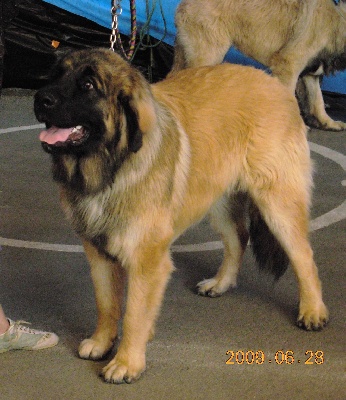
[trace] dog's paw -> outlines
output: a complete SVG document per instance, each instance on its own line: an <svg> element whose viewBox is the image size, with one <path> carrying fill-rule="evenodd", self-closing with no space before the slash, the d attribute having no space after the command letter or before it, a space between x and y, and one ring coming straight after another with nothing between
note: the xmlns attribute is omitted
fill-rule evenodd
<svg viewBox="0 0 346 400"><path fill-rule="evenodd" d="M145 369L145 360L136 360L135 363L119 359L116 355L115 358L105 367L103 369L101 374L104 378L105 382L110 383L118 384L125 383L132 383L138 380Z"/></svg>
<svg viewBox="0 0 346 400"><path fill-rule="evenodd" d="M78 351L79 357L84 359L88 359L97 360L101 359L109 352L113 345L113 342L109 341L111 342L104 343L91 338L87 339L86 339L81 342Z"/></svg>
<svg viewBox="0 0 346 400"><path fill-rule="evenodd" d="M318 118L314 117L310 119L307 119L306 123L307 123L310 127L328 131L334 131L334 132L346 130L346 122L334 120L328 116L325 116L325 118Z"/></svg>
<svg viewBox="0 0 346 400"><path fill-rule="evenodd" d="M346 130L346 123L341 121L337 121L332 120L328 121L328 123L323 126L323 129L327 130L336 131L341 131Z"/></svg>
<svg viewBox="0 0 346 400"><path fill-rule="evenodd" d="M198 294L205 296L212 297L212 298L221 296L221 295L229 289L229 287L236 287L236 282L229 281L223 280L219 280L215 278L209 278L211 279L206 279L202 281L197 284L197 290Z"/></svg>
<svg viewBox="0 0 346 400"><path fill-rule="evenodd" d="M329 316L328 311L326 307L323 303L320 307L300 307L299 315L297 320L297 324L299 327L309 331L313 330L314 331L318 331L324 328L328 322Z"/></svg>

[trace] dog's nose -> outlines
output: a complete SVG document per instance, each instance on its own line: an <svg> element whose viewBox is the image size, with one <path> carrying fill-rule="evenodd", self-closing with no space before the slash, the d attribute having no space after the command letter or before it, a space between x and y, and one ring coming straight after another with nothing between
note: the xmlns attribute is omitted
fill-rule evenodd
<svg viewBox="0 0 346 400"><path fill-rule="evenodd" d="M43 92L39 93L37 93L36 100L38 103L39 104L46 109L49 109L54 108L58 101L56 96L51 93Z"/></svg>

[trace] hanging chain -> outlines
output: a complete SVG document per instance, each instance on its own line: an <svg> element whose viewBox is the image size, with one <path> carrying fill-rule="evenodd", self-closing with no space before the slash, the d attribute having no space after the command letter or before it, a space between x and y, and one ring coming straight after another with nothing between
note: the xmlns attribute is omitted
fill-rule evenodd
<svg viewBox="0 0 346 400"><path fill-rule="evenodd" d="M130 0L131 18L131 38L129 44L129 50L130 51L126 52L123 46L118 26L118 18L122 13L121 0L112 0L111 12L112 18L112 22L110 40L111 45L110 50L115 51L115 44L119 48L122 54L126 59L131 60L135 49L136 36L137 32L136 15L136 9L135 0Z"/></svg>
<svg viewBox="0 0 346 400"><path fill-rule="evenodd" d="M111 47L109 48L113 51L115 51L114 47L117 41L118 29L118 16L122 15L121 0L112 0L111 12L112 18L111 32L110 39Z"/></svg>

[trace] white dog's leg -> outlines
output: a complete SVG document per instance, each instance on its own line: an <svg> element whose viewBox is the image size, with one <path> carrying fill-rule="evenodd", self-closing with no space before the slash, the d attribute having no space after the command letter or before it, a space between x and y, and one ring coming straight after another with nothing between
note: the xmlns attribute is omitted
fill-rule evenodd
<svg viewBox="0 0 346 400"><path fill-rule="evenodd" d="M346 129L346 123L341 121L334 121L326 112L318 75L308 74L302 78L305 85L310 115L318 122L317 128L325 129L335 131L340 131Z"/></svg>

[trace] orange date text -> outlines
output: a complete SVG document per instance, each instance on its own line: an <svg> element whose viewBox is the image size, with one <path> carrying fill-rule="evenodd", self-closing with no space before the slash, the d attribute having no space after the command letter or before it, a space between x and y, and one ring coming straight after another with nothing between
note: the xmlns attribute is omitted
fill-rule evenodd
<svg viewBox="0 0 346 400"><path fill-rule="evenodd" d="M266 363L271 363L279 365L292 365L297 363L307 365L322 365L325 361L324 352L321 350L306 350L303 356L299 356L292 350L277 350L273 356L266 356L264 351L260 350L235 350L237 351L227 350L226 353L227 359L224 364L231 365L262 365Z"/></svg>

